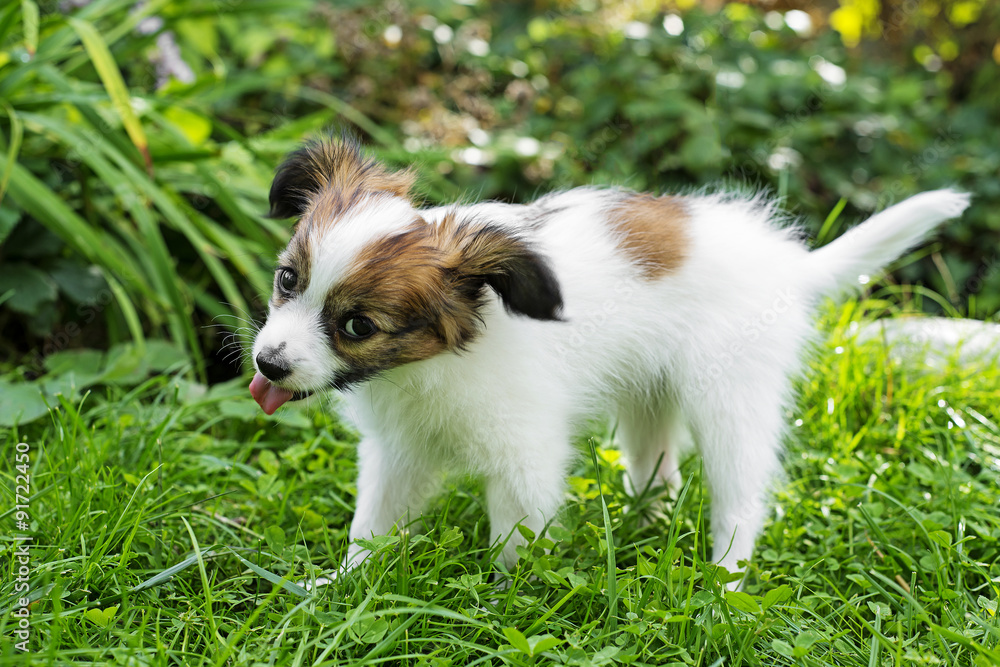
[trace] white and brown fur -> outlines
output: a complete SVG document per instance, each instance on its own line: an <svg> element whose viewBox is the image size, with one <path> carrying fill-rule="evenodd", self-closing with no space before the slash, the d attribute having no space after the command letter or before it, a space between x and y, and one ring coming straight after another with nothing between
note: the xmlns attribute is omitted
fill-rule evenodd
<svg viewBox="0 0 1000 667"><path fill-rule="evenodd" d="M550 194L528 205L489 203L417 209L410 198L411 173L390 171L365 156L352 140L313 142L290 156L278 171L270 193L272 216L299 218L293 239L281 255L268 320L254 342L255 397L269 412L288 399L333 388L344 390L348 415L360 430L357 510L349 533L352 539L387 533L420 514L448 471L469 472L483 479L493 539L506 542L501 558L509 566L517 560L518 521L539 534L563 502L566 474L577 452L570 442L596 414L616 419L631 490L679 484L677 446L690 435L701 452L712 501L711 525L715 560L732 572L748 561L768 510L768 489L777 472L791 380L800 369L802 349L813 334L812 311L820 298L857 285L859 275L875 273L967 206L968 196L951 191L927 192L882 212L831 244L810 253L769 200L730 195L654 196L610 188L581 188ZM352 543L346 564L360 563L366 552Z"/></svg>

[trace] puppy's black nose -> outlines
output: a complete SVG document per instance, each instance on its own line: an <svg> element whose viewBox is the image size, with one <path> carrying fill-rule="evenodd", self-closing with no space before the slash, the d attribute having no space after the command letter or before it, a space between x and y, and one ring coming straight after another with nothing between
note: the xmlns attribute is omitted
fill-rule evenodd
<svg viewBox="0 0 1000 667"><path fill-rule="evenodd" d="M258 368L265 377L272 382L279 382L290 374L291 370L280 354L280 350L276 350L273 348L265 348L257 355L256 359Z"/></svg>

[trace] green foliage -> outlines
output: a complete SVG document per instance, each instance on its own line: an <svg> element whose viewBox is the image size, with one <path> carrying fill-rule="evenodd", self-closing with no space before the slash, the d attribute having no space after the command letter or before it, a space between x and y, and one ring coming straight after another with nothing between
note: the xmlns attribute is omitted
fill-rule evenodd
<svg viewBox="0 0 1000 667"><path fill-rule="evenodd" d="M56 396L60 410L24 429L10 430L0 439L0 460L13 461L17 441L30 444L31 623L33 653L20 654L3 644L3 664L232 664L313 664L532 665L872 665L996 665L1000 651L996 611L1000 570L1000 519L996 511L996 458L1000 448L1000 372L995 365L976 368L897 363L878 340L857 342L851 324L886 306L874 300L824 314L827 337L803 379L787 456L788 479L777 491L779 511L764 529L744 592L728 592L722 585L731 578L707 560L709 509L697 458L684 463L685 484L675 500L627 497L612 432L595 432L582 445L560 522L519 550L521 561L508 576L490 564L496 553L474 483L459 481L408 531L363 541L376 555L362 568L310 593L296 584L327 573L343 559L355 492L354 436L319 406L297 406L274 418L250 409L240 381L207 388L175 374L144 380L138 375L74 400ZM101 371L99 359L64 359L64 366ZM10 600L15 578L4 577L0 593ZM12 618L0 616L0 632L11 637ZM5 542L0 555L9 562L16 543Z"/></svg>

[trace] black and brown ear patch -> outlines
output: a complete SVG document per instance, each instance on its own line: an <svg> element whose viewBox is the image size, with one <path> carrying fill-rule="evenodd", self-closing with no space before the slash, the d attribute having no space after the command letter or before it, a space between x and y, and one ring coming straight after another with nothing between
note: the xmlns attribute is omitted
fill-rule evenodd
<svg viewBox="0 0 1000 667"><path fill-rule="evenodd" d="M436 226L418 218L407 229L373 242L356 256L351 273L330 293L326 310L332 315L347 309L365 312L375 320L381 331L393 334L397 341L406 340L405 347L392 352L401 360L410 361L431 356L445 349L461 349L474 339L480 330L484 290L489 287L496 291L509 312L543 320L557 320L563 303L557 279L545 260L512 232L490 224L473 221L458 221L455 215L449 215ZM393 345L386 339L381 343L387 350Z"/></svg>
<svg viewBox="0 0 1000 667"><path fill-rule="evenodd" d="M289 155L277 169L269 194L270 209L269 216L273 218L297 217L303 214L318 195L325 194L331 210L323 212L328 220L344 212L366 194L381 192L407 198L416 180L415 174L409 170L391 171L375 159L365 156L357 139L346 133L338 139L329 138L309 142Z"/></svg>
<svg viewBox="0 0 1000 667"><path fill-rule="evenodd" d="M506 309L510 312L541 320L557 320L563 304L559 284L549 264L524 241L515 234L494 225L472 222L459 225L454 215L445 218L437 229L443 247L452 258L454 280L460 284L464 282L471 288L485 284L491 287L500 297Z"/></svg>
<svg viewBox="0 0 1000 667"><path fill-rule="evenodd" d="M688 232L689 216L681 198L672 196L656 196L645 194L630 194L621 200L609 213L609 223L620 236L619 246L630 259L640 266L643 277L651 280L676 270L684 263L689 251L689 241Z"/></svg>

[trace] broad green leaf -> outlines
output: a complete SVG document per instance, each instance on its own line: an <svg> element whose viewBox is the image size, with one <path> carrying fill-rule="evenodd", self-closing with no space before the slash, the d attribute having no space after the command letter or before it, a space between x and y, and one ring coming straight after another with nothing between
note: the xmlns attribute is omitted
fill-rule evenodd
<svg viewBox="0 0 1000 667"><path fill-rule="evenodd" d="M996 616L998 605L997 600L992 600L980 595L977 599L977 604L991 616Z"/></svg>
<svg viewBox="0 0 1000 667"><path fill-rule="evenodd" d="M192 146L199 147L209 138L212 128L211 122L203 116L177 106L171 106L163 112L163 117L175 126L185 136Z"/></svg>
<svg viewBox="0 0 1000 667"><path fill-rule="evenodd" d="M73 400L77 398L82 390L100 381L100 374L87 374L70 371L62 375L54 376L47 376L39 380L38 383L44 395L52 405L58 403L60 396Z"/></svg>
<svg viewBox="0 0 1000 667"><path fill-rule="evenodd" d="M393 546L398 543L400 539L398 535L376 535L369 539L359 538L355 540L357 544L371 551L378 551L387 547Z"/></svg>
<svg viewBox="0 0 1000 667"><path fill-rule="evenodd" d="M563 642L560 639L547 634L532 637L528 640L531 647L531 655L536 656L557 646Z"/></svg>
<svg viewBox="0 0 1000 667"><path fill-rule="evenodd" d="M782 585L768 591L763 598L762 606L764 610L766 610L775 605L787 601L792 595L792 590L790 586L786 585Z"/></svg>
<svg viewBox="0 0 1000 667"><path fill-rule="evenodd" d="M160 372L175 368L182 363L190 363L190 358L187 353L180 345L164 340L149 340L146 344L146 364L151 371Z"/></svg>
<svg viewBox="0 0 1000 667"><path fill-rule="evenodd" d="M350 631L356 640L360 642L372 644L378 643L382 640L389 629L389 624L387 620L383 618L363 618L350 627Z"/></svg>
<svg viewBox="0 0 1000 667"><path fill-rule="evenodd" d="M13 295L6 300L5 306L21 313L32 314L37 313L45 302L55 301L58 294L56 283L48 274L27 264L15 263L4 265L3 271L0 275L0 294L13 290Z"/></svg>
<svg viewBox="0 0 1000 667"><path fill-rule="evenodd" d="M50 274L57 284L59 288L73 303L93 305L102 308L112 301L113 297L101 272L99 267L92 265L87 265L76 258L69 258L63 257L57 259L51 269Z"/></svg>
<svg viewBox="0 0 1000 667"><path fill-rule="evenodd" d="M771 645L774 650L781 655L789 658L794 657L794 650L792 646L786 642L778 639L773 639Z"/></svg>
<svg viewBox="0 0 1000 667"><path fill-rule="evenodd" d="M866 603L875 616L882 618L890 618L892 614L891 608L886 604L878 602L869 602Z"/></svg>
<svg viewBox="0 0 1000 667"><path fill-rule="evenodd" d="M463 537L463 532L458 527L452 526L444 531L438 544L443 548L450 548L461 544Z"/></svg>
<svg viewBox="0 0 1000 667"><path fill-rule="evenodd" d="M285 549L285 533L279 526L273 525L267 528L264 532L264 536L269 548L273 554L280 557L283 553Z"/></svg>
<svg viewBox="0 0 1000 667"><path fill-rule="evenodd" d="M95 375L101 372L104 358L104 353L98 350L86 349L76 349L56 352L47 356L44 363L46 368L53 376L69 372L74 372L84 374Z"/></svg>
<svg viewBox="0 0 1000 667"><path fill-rule="evenodd" d="M102 381L123 385L134 385L145 379L150 370L144 348L131 343L124 343L113 346L109 351L107 357L107 365L103 372Z"/></svg>
<svg viewBox="0 0 1000 667"><path fill-rule="evenodd" d="M759 605L755 598L747 593L736 591L727 591L725 595L725 599L731 607L750 614L758 614L761 610Z"/></svg>
<svg viewBox="0 0 1000 667"><path fill-rule="evenodd" d="M949 548L951 547L952 537L948 532L942 530L938 530L930 533L929 535L932 540L944 547Z"/></svg>
<svg viewBox="0 0 1000 667"><path fill-rule="evenodd" d="M608 645L593 655L592 662L593 665L598 666L612 663L615 657L619 654L621 650L618 646L612 645Z"/></svg>
<svg viewBox="0 0 1000 667"><path fill-rule="evenodd" d="M520 631L513 627L508 627L503 629L503 633L512 646L517 650L527 655L531 656L531 648L526 638Z"/></svg>
<svg viewBox="0 0 1000 667"><path fill-rule="evenodd" d="M64 203L59 196L19 164L14 164L10 170L3 173L10 173L9 193L13 200L30 215L37 219L71 246L75 252L123 279L130 288L139 292L156 303L162 303L162 299L145 281L135 266L133 259L115 239L90 225Z"/></svg>
<svg viewBox="0 0 1000 667"><path fill-rule="evenodd" d="M0 379L0 426L9 427L30 422L46 414L48 410L38 386L32 383L10 383Z"/></svg>
<svg viewBox="0 0 1000 667"><path fill-rule="evenodd" d="M107 628L116 615L119 607L117 605L102 609L95 608L87 610L84 614L85 617L96 625L102 628Z"/></svg>

